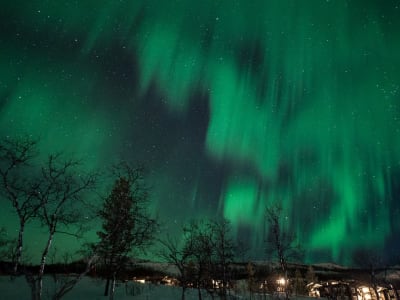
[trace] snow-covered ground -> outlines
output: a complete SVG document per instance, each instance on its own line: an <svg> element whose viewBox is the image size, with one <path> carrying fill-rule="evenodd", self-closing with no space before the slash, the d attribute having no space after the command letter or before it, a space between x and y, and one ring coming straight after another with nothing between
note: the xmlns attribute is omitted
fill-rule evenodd
<svg viewBox="0 0 400 300"><path fill-rule="evenodd" d="M119 283L116 288L114 300L138 299L142 300L155 299L180 299L181 289L177 287L172 287L160 285L133 283L134 282L129 282L125 283ZM68 300L104 300L109 297L103 296L105 281L97 279L86 277L73 288L63 299ZM30 289L23 277L16 278L15 280L11 281L9 276L0 276L0 299L15 300L30 300ZM44 283L44 292L43 290L44 299L50 299L53 294L55 286L54 279L47 277ZM197 299L197 294L195 290L188 290L186 294L188 300Z"/></svg>
<svg viewBox="0 0 400 300"><path fill-rule="evenodd" d="M316 267L322 268L336 270L345 270L349 269L347 267L332 263L318 263L311 266Z"/></svg>
<svg viewBox="0 0 400 300"><path fill-rule="evenodd" d="M126 283L119 283L116 289L114 300L119 300L155 300L159 299L166 300L172 300L181 299L181 289L177 287L166 286L162 285L146 284L128 282ZM105 281L98 279L86 277L76 285L74 289L66 295L63 299L68 300L106 300L108 297L103 296ZM23 276L11 281L9 276L0 276L0 299L11 300L30 300L30 290ZM54 280L50 277L45 277L43 297L44 300L51 299L55 286ZM185 299L190 300L198 299L197 289L187 289ZM259 295L252 294L251 299L256 300L266 299L271 300L278 300L278 297ZM250 299L250 295L243 294L229 297L231 299ZM204 290L202 294L204 300L213 299ZM304 297L302 300L311 299Z"/></svg>

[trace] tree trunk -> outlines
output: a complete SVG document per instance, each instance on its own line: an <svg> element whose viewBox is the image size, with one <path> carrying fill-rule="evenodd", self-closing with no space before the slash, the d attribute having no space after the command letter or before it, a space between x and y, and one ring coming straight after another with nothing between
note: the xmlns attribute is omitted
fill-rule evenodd
<svg viewBox="0 0 400 300"><path fill-rule="evenodd" d="M36 287L36 286L35 282L31 287L31 299L34 300L39 300L39 298Z"/></svg>
<svg viewBox="0 0 400 300"><path fill-rule="evenodd" d="M86 274L90 272L93 263L95 259L95 256L92 256L87 263L86 268L85 270L76 277L75 278L64 283L61 288L57 290L53 297L53 300L58 300L63 298L66 294L72 290L75 286Z"/></svg>
<svg viewBox="0 0 400 300"><path fill-rule="evenodd" d="M116 274L114 271L112 281L112 287L110 295L110 300L113 300L114 298L115 289L116 281Z"/></svg>
<svg viewBox="0 0 400 300"><path fill-rule="evenodd" d="M105 289L104 294L104 296L108 296L109 288L110 281L110 277L107 277Z"/></svg>
<svg viewBox="0 0 400 300"><path fill-rule="evenodd" d="M32 274L26 273L25 274L25 278L30 288L31 292L31 300L36 300L38 299L37 288L37 284L36 286L37 281Z"/></svg>
<svg viewBox="0 0 400 300"><path fill-rule="evenodd" d="M186 287L182 286L181 300L185 300L185 293Z"/></svg>
<svg viewBox="0 0 400 300"><path fill-rule="evenodd" d="M25 223L22 219L20 222L20 227L18 237L17 246L15 255L14 268L14 274L16 274L18 270L18 267L20 263L22 255L23 243L23 237L25 225Z"/></svg>
<svg viewBox="0 0 400 300"><path fill-rule="evenodd" d="M39 272L37 280L38 280L38 287L39 285L38 296L39 300L42 298L43 286L43 279L44 271L46 263L47 256L53 240L55 230L53 229L51 229L46 246L42 254L42 255Z"/></svg>

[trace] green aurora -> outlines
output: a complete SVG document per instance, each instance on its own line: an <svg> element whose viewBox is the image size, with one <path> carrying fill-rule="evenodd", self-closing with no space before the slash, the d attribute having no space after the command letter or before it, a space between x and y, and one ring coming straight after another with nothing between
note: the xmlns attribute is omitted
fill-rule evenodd
<svg viewBox="0 0 400 300"><path fill-rule="evenodd" d="M51 151L63 150L83 157L89 168L102 168L112 158L122 157L148 165L154 210L171 232L191 218L224 216L232 222L236 235L252 245L252 256L263 258L264 209L270 203L281 202L285 210L285 226L295 231L307 253L307 261L332 261L350 263L353 252L361 248L381 251L386 257L399 255L400 210L400 1L396 0L253 0L157 1L153 0L99 1L27 1L15 0L2 3L0 27L0 131L3 136L24 133L40 136L42 148ZM12 214L2 219L9 228L13 223Z"/></svg>

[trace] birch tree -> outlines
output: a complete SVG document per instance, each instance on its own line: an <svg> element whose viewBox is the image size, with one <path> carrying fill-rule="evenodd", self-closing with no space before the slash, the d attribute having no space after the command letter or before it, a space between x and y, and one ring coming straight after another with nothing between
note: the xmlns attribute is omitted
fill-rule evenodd
<svg viewBox="0 0 400 300"><path fill-rule="evenodd" d="M275 204L266 208L266 219L269 226L268 235L266 240L267 244L267 254L274 256L278 260L281 271L285 281L283 282L287 298L288 296L287 285L288 279L288 262L300 260L303 256L303 252L297 240L295 235L284 223L284 215L283 210L280 204Z"/></svg>
<svg viewBox="0 0 400 300"><path fill-rule="evenodd" d="M214 251L215 277L221 280L221 287L219 290L219 294L221 299L226 299L228 288L230 276L230 266L233 261L235 256L236 246L232 238L231 229L231 225L229 221L224 219L220 221L210 221L210 226L213 238Z"/></svg>
<svg viewBox="0 0 400 300"><path fill-rule="evenodd" d="M201 221L192 221L183 227L183 234L184 238L182 251L178 252L180 258L185 258L184 265L186 268L190 263L194 264L193 280L198 290L198 300L202 299L201 288L206 289L213 297L216 292L224 300L227 294L227 289L229 278L229 265L233 260L235 247L230 234L230 224L225 220L219 221L203 220ZM170 248L170 254L173 254L174 248ZM186 274L186 280L189 281L189 279Z"/></svg>
<svg viewBox="0 0 400 300"><path fill-rule="evenodd" d="M43 286L43 277L49 252L54 240L56 234L64 234L76 237L80 237L84 217L81 212L84 202L85 193L95 187L96 177L96 173L85 173L80 162L70 159L65 160L62 155L50 155L46 163L41 170L40 184L38 186L36 196L41 204L37 212L38 217L47 233L47 238L41 254L39 269L38 274L26 274L26 278L31 288L32 299L39 300L42 298Z"/></svg>
<svg viewBox="0 0 400 300"><path fill-rule="evenodd" d="M185 294L190 278L188 278L188 271L187 273L189 262L189 258L191 257L191 253L187 251L184 251L183 245L180 245L179 241L168 236L165 240L159 240L163 248L159 253L159 256L167 262L175 266L179 272L178 279L180 283L182 289L181 296L181 300L185 300Z"/></svg>
<svg viewBox="0 0 400 300"><path fill-rule="evenodd" d="M9 201L18 219L18 236L15 244L15 248L13 260L14 265L12 273L17 274L21 260L24 244L24 235L27 224L36 217L41 204L39 200L36 196L36 190L39 184L34 177L35 173L33 165L38 154L37 147L37 141L29 137L22 138L5 138L0 143L0 188L1 196Z"/></svg>

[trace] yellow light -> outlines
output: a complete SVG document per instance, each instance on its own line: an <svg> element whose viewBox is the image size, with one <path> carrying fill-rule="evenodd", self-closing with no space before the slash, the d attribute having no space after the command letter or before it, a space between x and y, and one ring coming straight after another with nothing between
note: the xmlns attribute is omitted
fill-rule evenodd
<svg viewBox="0 0 400 300"><path fill-rule="evenodd" d="M146 281L145 279L138 279L134 278L133 281L139 283L143 284L147 282Z"/></svg>
<svg viewBox="0 0 400 300"><path fill-rule="evenodd" d="M277 280L277 282L280 286L284 286L286 283L286 282L285 278L281 278Z"/></svg>

